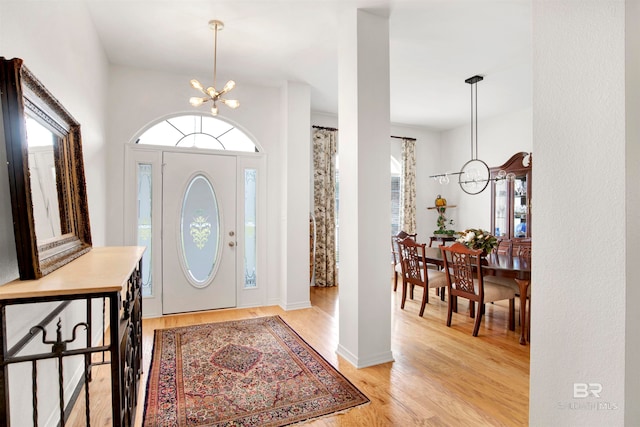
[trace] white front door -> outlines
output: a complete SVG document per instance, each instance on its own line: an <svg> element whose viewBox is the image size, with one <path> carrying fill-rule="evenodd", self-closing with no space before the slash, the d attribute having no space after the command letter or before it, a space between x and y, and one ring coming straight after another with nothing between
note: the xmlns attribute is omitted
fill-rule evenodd
<svg viewBox="0 0 640 427"><path fill-rule="evenodd" d="M236 156L231 156L185 153L172 153L164 152L163 157L163 214L162 263L163 287L162 310L164 314L232 307L236 305Z"/></svg>

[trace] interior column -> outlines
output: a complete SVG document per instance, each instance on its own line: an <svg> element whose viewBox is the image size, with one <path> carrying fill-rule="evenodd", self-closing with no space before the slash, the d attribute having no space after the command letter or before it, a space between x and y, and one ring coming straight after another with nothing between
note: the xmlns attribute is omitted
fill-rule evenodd
<svg viewBox="0 0 640 427"><path fill-rule="evenodd" d="M389 39L388 18L362 10L354 10L343 13L339 25L339 172L339 251L339 335L338 354L359 368L393 361L391 349L390 264L390 146Z"/></svg>
<svg viewBox="0 0 640 427"><path fill-rule="evenodd" d="M310 88L308 84L287 81L283 89L283 113L285 134L283 140L281 156L283 164L283 182L285 186L282 196L282 211L281 220L282 228L283 274L281 284L281 305L285 310L298 309L310 307L309 258L309 211L310 189L309 185L310 175Z"/></svg>

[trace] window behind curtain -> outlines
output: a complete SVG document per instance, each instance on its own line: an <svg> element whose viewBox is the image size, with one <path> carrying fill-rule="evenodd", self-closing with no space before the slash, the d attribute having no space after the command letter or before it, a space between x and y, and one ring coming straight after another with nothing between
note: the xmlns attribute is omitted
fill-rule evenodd
<svg viewBox="0 0 640 427"><path fill-rule="evenodd" d="M400 222L401 207L400 205L401 177L398 175L391 175L391 231L392 235L396 235L399 232L401 227Z"/></svg>
<svg viewBox="0 0 640 427"><path fill-rule="evenodd" d="M400 166L397 160L392 155L390 160L391 182L391 231L392 235L396 235L401 229L400 219L401 215L401 183ZM336 231L335 235L336 241L336 263L339 268L339 223L338 219L340 206L339 201L339 181L339 166L338 157L336 154Z"/></svg>
<svg viewBox="0 0 640 427"><path fill-rule="evenodd" d="M402 210L401 201L401 163L392 155L390 158L391 186L391 234L396 235L401 229L401 208Z"/></svg>

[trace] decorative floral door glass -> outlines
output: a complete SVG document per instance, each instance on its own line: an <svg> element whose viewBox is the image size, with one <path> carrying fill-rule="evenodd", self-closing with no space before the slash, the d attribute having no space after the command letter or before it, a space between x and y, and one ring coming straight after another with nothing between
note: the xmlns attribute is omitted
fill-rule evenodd
<svg viewBox="0 0 640 427"><path fill-rule="evenodd" d="M137 173L137 181L138 190L137 195L138 199L137 226L137 245L147 247L142 258L142 296L152 296L152 271L151 267L152 251L152 165L139 163Z"/></svg>
<svg viewBox="0 0 640 427"><path fill-rule="evenodd" d="M257 286L256 279L256 198L256 193L257 169L245 169L245 210L244 214L245 230L244 281L244 288L253 288Z"/></svg>
<svg viewBox="0 0 640 427"><path fill-rule="evenodd" d="M220 214L216 197L212 184L204 175L198 174L191 179L184 194L180 219L180 236L182 251L182 264L185 269L186 276L192 285L199 288L206 287L214 277L219 259L220 249Z"/></svg>

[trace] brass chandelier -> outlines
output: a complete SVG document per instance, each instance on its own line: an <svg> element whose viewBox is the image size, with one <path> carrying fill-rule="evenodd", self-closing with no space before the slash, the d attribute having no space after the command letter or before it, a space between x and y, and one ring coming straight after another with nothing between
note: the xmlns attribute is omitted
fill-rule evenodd
<svg viewBox="0 0 640 427"><path fill-rule="evenodd" d="M217 35L224 27L224 22L217 20L212 20L208 23L214 34L214 56L213 79L213 85L206 88L196 79L192 79L190 83L193 88L202 92L206 96L202 97L192 97L188 100L192 106L197 107L207 102L212 101L211 114L215 116L218 114L217 102L220 102L233 109L237 108L240 104L238 100L228 100L221 97L235 87L235 82L232 80L227 81L221 91L217 91L216 87L217 67Z"/></svg>

